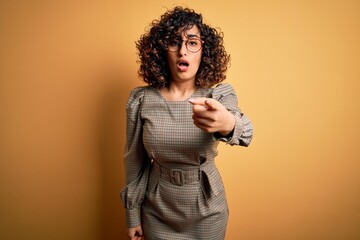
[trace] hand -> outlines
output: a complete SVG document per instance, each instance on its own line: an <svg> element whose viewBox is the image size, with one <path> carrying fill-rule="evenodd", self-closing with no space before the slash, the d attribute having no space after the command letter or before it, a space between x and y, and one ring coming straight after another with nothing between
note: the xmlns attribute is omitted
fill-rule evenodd
<svg viewBox="0 0 360 240"><path fill-rule="evenodd" d="M129 228L128 229L128 235L130 240L142 240L144 239L141 226L137 226L139 227Z"/></svg>
<svg viewBox="0 0 360 240"><path fill-rule="evenodd" d="M193 116L194 124L199 128L206 132L214 133L215 132L219 132L222 136L226 136L232 132L235 126L235 119L234 115L225 108L221 103L214 99L210 98L194 98L188 100L193 106Z"/></svg>

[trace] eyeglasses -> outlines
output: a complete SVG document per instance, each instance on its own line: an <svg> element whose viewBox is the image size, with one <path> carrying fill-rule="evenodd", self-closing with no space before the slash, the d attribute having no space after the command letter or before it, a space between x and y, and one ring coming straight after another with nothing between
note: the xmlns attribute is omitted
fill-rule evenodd
<svg viewBox="0 0 360 240"><path fill-rule="evenodd" d="M192 38L191 39L183 40L182 41L176 40L171 40L168 45L167 50L171 52L175 52L179 50L181 48L182 42L186 42L185 43L187 50L193 53L195 53L199 51L202 47L203 41L199 40L201 39Z"/></svg>

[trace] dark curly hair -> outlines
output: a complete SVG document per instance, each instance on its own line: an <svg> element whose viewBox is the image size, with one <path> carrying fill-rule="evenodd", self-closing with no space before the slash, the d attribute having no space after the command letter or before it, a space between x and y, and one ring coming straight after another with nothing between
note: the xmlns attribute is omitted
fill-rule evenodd
<svg viewBox="0 0 360 240"><path fill-rule="evenodd" d="M227 54L223 45L223 33L203 23L202 15L197 13L193 9L178 7L168 11L161 16L160 20L155 20L151 23L147 32L141 36L136 45L138 51L140 67L138 71L139 76L148 84L157 88L168 87L170 79L170 71L167 65L167 47L170 40L179 35L179 31L185 31L195 26L199 29L201 40L203 40L201 63L197 72L195 83L196 87L210 87L223 81L226 77L226 72L231 56Z"/></svg>

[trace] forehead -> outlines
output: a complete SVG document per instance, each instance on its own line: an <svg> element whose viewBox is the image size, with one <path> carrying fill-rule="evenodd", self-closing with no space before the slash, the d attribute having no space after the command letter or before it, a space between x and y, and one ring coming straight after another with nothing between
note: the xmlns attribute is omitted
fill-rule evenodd
<svg viewBox="0 0 360 240"><path fill-rule="evenodd" d="M200 32L197 26L195 25L188 29L185 29L183 28L179 30L179 36L181 33L181 37L184 38L190 38L195 37L200 38Z"/></svg>

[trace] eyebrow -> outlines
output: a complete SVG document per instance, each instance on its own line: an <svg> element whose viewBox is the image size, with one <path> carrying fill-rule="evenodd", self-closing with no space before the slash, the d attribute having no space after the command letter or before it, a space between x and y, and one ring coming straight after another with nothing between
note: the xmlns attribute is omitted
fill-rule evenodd
<svg viewBox="0 0 360 240"><path fill-rule="evenodd" d="M185 34L185 37L190 38L200 38L200 36L196 34L190 34L192 33L188 34Z"/></svg>

